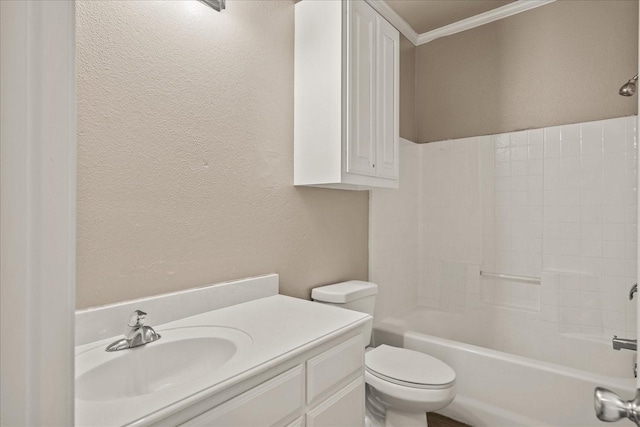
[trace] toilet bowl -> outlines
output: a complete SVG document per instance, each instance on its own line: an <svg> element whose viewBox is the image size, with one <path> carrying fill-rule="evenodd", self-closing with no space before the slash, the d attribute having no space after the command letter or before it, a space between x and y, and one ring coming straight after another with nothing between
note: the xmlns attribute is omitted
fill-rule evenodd
<svg viewBox="0 0 640 427"><path fill-rule="evenodd" d="M455 397L455 372L451 367L436 358L417 351L385 345L381 345L375 348L367 348L365 355L366 411L365 426L370 427L427 426L426 413L442 409L452 402ZM363 312L373 315L375 297L378 286L370 282L350 281L312 289L312 297L314 301ZM369 345L371 339L372 321L366 332L365 346Z"/></svg>
<svg viewBox="0 0 640 427"><path fill-rule="evenodd" d="M443 362L431 356L416 351L383 345L367 352L365 356L365 380L368 385L368 391L384 409L384 425L379 414L380 405L376 405L378 412L370 411L368 415L377 418L377 423L370 420L368 424L372 426L379 425L391 426L410 425L426 425L426 413L442 409L452 402L455 397L455 371ZM369 396L367 400L370 406L375 403Z"/></svg>

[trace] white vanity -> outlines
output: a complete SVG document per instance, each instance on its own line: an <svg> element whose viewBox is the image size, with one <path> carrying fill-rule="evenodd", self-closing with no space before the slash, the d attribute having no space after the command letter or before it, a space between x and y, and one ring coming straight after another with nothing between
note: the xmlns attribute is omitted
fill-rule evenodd
<svg viewBox="0 0 640 427"><path fill-rule="evenodd" d="M76 384L76 425L249 426L362 426L364 418L364 359L363 332L371 316L277 294L277 275L251 279L251 284L241 281L191 291L134 301L77 313ZM112 352L103 351L106 346L119 337L116 333L104 338L117 327L116 319L133 307L149 312L148 322L163 338L140 347ZM177 318L160 324L154 322L154 310L171 311L172 300L181 306L171 314L157 315L158 319ZM208 300L213 305L235 304L205 312ZM101 341L87 342L92 326ZM189 304L191 300L196 315L183 316ZM107 325L98 329L102 317ZM124 327L128 318L124 315L121 322Z"/></svg>

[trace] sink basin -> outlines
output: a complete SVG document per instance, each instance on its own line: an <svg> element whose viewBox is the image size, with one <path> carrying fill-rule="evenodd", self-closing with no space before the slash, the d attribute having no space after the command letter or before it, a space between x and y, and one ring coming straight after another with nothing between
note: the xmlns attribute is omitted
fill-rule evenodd
<svg viewBox="0 0 640 427"><path fill-rule="evenodd" d="M233 328L210 326L198 326L158 330L163 337L159 340L140 347L113 352L105 352L105 345L95 346L76 355L76 397L83 400L94 401L111 401L135 397L159 392L182 385L215 373L235 359L246 353L252 341L250 336L244 332Z"/></svg>

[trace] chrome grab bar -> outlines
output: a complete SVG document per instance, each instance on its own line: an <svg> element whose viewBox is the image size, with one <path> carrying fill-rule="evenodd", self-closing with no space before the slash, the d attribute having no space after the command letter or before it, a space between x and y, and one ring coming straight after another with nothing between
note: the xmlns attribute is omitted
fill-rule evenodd
<svg viewBox="0 0 640 427"><path fill-rule="evenodd" d="M509 280L521 281L536 284L540 284L541 280L539 277L525 276L513 275L483 271L481 270L479 275L486 277L491 277Z"/></svg>

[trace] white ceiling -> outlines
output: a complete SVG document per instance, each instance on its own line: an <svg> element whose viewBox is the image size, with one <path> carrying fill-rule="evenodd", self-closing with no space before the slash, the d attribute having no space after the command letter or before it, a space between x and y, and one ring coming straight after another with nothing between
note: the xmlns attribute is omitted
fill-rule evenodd
<svg viewBox="0 0 640 427"><path fill-rule="evenodd" d="M387 4L411 26L416 33L421 34L471 17L506 5L513 2L515 0L386 0Z"/></svg>

